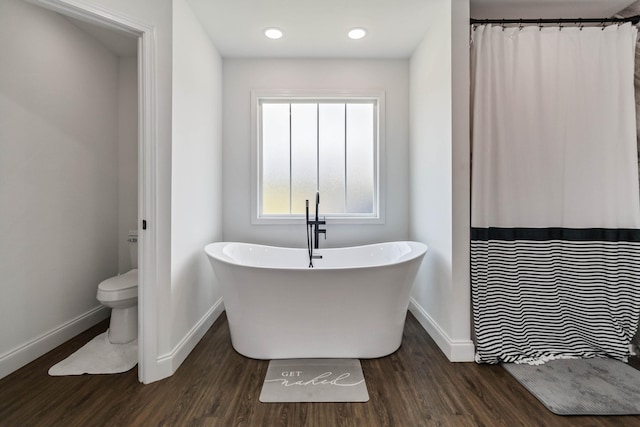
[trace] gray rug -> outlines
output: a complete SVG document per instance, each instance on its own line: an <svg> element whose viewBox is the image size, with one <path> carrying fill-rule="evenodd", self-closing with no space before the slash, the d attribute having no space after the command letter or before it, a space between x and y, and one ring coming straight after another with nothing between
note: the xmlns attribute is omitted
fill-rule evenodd
<svg viewBox="0 0 640 427"><path fill-rule="evenodd" d="M49 369L49 375L54 376L60 376L90 374L109 374L126 372L136 366L138 360L137 339L127 344L113 344L108 341L108 331L97 336L71 355Z"/></svg>
<svg viewBox="0 0 640 427"><path fill-rule="evenodd" d="M259 400L264 403L287 402L367 402L369 397L359 359L287 359L270 361Z"/></svg>
<svg viewBox="0 0 640 427"><path fill-rule="evenodd" d="M612 359L596 358L594 359L567 359L550 361L543 365L503 364L504 368L513 376L552 412L559 415L640 415L640 372L627 364Z"/></svg>

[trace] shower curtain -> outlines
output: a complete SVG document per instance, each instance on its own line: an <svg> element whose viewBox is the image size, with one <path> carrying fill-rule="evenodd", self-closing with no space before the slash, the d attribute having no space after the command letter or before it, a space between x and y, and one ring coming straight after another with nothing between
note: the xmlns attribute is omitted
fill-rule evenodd
<svg viewBox="0 0 640 427"><path fill-rule="evenodd" d="M545 27L504 28L490 25L476 27L472 33L472 221L471 244L472 298L478 362L540 363L556 358L579 357L610 357L625 361L629 353L628 345L637 328L640 311L640 216L633 77L637 29L628 24L579 28Z"/></svg>

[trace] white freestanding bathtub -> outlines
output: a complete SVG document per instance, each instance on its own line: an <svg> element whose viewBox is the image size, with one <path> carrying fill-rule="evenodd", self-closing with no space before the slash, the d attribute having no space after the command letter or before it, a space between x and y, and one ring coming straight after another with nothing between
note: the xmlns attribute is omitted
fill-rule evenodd
<svg viewBox="0 0 640 427"><path fill-rule="evenodd" d="M208 244L205 249L222 288L233 348L244 356L259 359L316 358L378 358L392 353L400 347L412 284L427 247L422 243L406 241L385 243L346 248L314 250L314 254L322 255L323 259L314 259L314 268L309 268L308 249L294 249L242 243L223 242Z"/></svg>

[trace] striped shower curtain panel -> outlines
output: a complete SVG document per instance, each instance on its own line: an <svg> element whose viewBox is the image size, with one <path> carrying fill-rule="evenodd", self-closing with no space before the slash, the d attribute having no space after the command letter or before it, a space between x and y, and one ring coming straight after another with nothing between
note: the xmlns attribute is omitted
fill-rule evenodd
<svg viewBox="0 0 640 427"><path fill-rule="evenodd" d="M475 28L472 33L472 220L471 247L472 297L478 362L540 363L557 358L576 357L610 357L625 361L629 353L628 345L637 328L640 312L640 216L633 77L637 29L628 24L599 28L539 27L509 28L488 25Z"/></svg>

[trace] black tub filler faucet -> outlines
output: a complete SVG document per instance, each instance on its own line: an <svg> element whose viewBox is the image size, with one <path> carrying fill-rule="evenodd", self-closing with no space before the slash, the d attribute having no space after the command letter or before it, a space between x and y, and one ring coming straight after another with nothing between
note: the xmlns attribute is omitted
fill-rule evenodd
<svg viewBox="0 0 640 427"><path fill-rule="evenodd" d="M319 220L319 205L320 199L319 192L316 192L315 215L315 220L310 220L309 215L309 199L306 200L306 217L307 235L307 239L309 258L309 267L313 269L313 259L321 259L323 255L313 255L313 249L319 249L319 235L323 234L326 241L326 229L321 229L320 226L326 224L326 220Z"/></svg>

